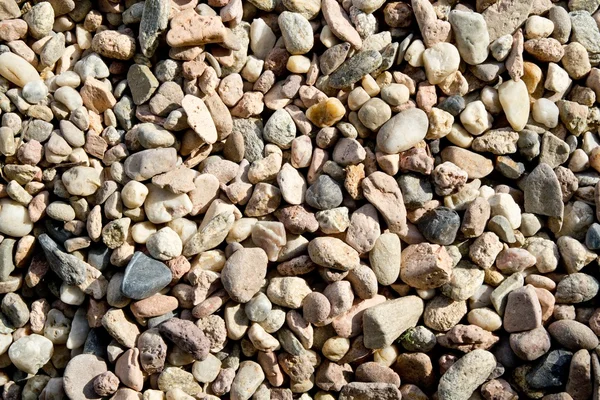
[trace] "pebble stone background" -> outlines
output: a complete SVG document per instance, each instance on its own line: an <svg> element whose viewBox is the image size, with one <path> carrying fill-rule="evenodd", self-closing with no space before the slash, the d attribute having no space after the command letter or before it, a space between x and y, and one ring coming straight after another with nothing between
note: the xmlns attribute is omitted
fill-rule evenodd
<svg viewBox="0 0 600 400"><path fill-rule="evenodd" d="M437 0L207 0L0 0L0 392L3 399L230 400L510 400L514 399L583 400L600 398L600 321L598 252L600 248L600 110L596 101L600 93L600 0Z"/></svg>

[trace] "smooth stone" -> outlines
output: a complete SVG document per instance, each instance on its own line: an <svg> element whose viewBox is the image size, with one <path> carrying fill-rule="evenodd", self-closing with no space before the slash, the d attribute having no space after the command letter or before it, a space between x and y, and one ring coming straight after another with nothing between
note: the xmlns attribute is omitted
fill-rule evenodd
<svg viewBox="0 0 600 400"><path fill-rule="evenodd" d="M476 349L466 354L456 361L442 376L439 383L437 393L439 400L466 400L470 398L475 391L489 376L496 367L496 360L492 353L480 349Z"/></svg>
<svg viewBox="0 0 600 400"><path fill-rule="evenodd" d="M29 213L26 207L9 198L0 199L0 232L2 234L19 238L27 235L33 230L33 223L29 217Z"/></svg>
<svg viewBox="0 0 600 400"><path fill-rule="evenodd" d="M40 76L36 69L27 61L18 55L10 52L5 52L0 55L0 75L11 82L18 86L23 87L28 83L33 81L40 80Z"/></svg>
<svg viewBox="0 0 600 400"><path fill-rule="evenodd" d="M319 210L327 210L338 207L342 203L343 197L342 189L337 182L327 175L323 174L318 177L315 183L312 184L306 191L305 197L307 204Z"/></svg>
<svg viewBox="0 0 600 400"><path fill-rule="evenodd" d="M144 299L157 293L171 282L172 278L171 270L163 263L153 259L140 252L136 252L127 265L121 286L121 290L124 295L130 298L138 300Z"/></svg>
<svg viewBox="0 0 600 400"><path fill-rule="evenodd" d="M469 64L476 65L485 61L488 55L488 50L489 36L485 20L482 15L477 13L458 10L454 10L450 12L448 19L453 29L458 49L464 61Z"/></svg>
<svg viewBox="0 0 600 400"><path fill-rule="evenodd" d="M381 127L377 134L377 147L382 151L388 154L396 154L410 149L425 138L429 125L427 114L423 111L417 108L411 108L403 111L394 116Z"/></svg>
<svg viewBox="0 0 600 400"><path fill-rule="evenodd" d="M513 129L518 132L524 129L529 119L530 107L529 94L526 86L523 80L516 81L510 80L503 83L498 89L499 99L506 116Z"/></svg>
<svg viewBox="0 0 600 400"><path fill-rule="evenodd" d="M26 373L35 375L50 359L53 353L53 343L46 337L36 334L21 337L13 343L8 350L8 356L10 360L17 368Z"/></svg>
<svg viewBox="0 0 600 400"><path fill-rule="evenodd" d="M91 354L82 354L72 358L68 363L64 372L63 384L64 390L70 400L81 400L100 399L101 397L95 392L93 383L95 378L108 370L107 365L101 358Z"/></svg>

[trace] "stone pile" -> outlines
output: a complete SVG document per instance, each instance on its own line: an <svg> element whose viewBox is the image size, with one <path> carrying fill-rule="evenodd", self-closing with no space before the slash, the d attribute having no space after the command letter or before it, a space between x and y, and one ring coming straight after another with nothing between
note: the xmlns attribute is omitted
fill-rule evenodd
<svg viewBox="0 0 600 400"><path fill-rule="evenodd" d="M467 1L445 0L247 0L0 0L0 393L3 399L230 400L426 400L513 399L582 400L600 397L600 326L598 254L600 247L600 68L600 0L497 0Z"/></svg>

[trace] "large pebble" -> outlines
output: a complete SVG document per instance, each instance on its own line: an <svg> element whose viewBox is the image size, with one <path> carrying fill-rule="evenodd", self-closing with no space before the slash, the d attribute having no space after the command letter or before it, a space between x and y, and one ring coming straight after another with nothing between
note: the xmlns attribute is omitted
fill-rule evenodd
<svg viewBox="0 0 600 400"><path fill-rule="evenodd" d="M437 392L439 400L465 400L470 398L473 393L488 377L496 367L496 360L492 353L484 350L477 349L466 354L453 364L442 376L439 383Z"/></svg>
<svg viewBox="0 0 600 400"><path fill-rule="evenodd" d="M22 337L13 343L8 350L8 355L12 363L19 369L29 374L36 374L40 368L44 366L50 359L53 353L53 343L45 337L37 334L34 334Z"/></svg>
<svg viewBox="0 0 600 400"><path fill-rule="evenodd" d="M225 289L233 300L242 303L248 302L261 288L266 275L268 260L266 253L262 249L258 248L252 249L243 248L238 250L229 257L221 273L221 280Z"/></svg>
<svg viewBox="0 0 600 400"><path fill-rule="evenodd" d="M377 145L380 150L389 154L396 154L408 150L425 138L428 129L429 123L427 115L421 110L417 108L412 108L401 112L393 117L380 128L377 134Z"/></svg>

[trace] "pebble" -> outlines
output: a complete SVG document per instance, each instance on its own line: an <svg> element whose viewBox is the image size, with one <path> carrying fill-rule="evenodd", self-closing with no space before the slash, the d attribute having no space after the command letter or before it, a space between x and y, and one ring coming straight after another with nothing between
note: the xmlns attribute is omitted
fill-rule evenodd
<svg viewBox="0 0 600 400"><path fill-rule="evenodd" d="M393 117L380 128L377 135L377 143L379 148L384 152L390 154L396 154L409 149L425 138L429 124L426 115L422 110L414 108L402 111ZM409 125L412 128L408 129Z"/></svg>
<svg viewBox="0 0 600 400"><path fill-rule="evenodd" d="M566 348L570 350L591 349L595 348L598 344L598 338L590 328L579 322L571 320L561 320L554 322L548 326L548 331L553 338Z"/></svg>
<svg viewBox="0 0 600 400"><path fill-rule="evenodd" d="M203 361L208 357L210 344L203 331L190 321L175 318L171 318L159 325L159 332L169 340L178 346L183 351L190 354L196 360Z"/></svg>
<svg viewBox="0 0 600 400"><path fill-rule="evenodd" d="M232 299L241 303L247 302L261 289L266 274L268 259L265 252L261 249L239 249L229 257L221 273L221 279L224 287Z"/></svg>
<svg viewBox="0 0 600 400"><path fill-rule="evenodd" d="M52 30L55 17L54 9L49 2L44 2L36 4L27 13L23 15L24 20L28 23L29 31L34 38L40 39L48 35Z"/></svg>
<svg viewBox="0 0 600 400"><path fill-rule="evenodd" d="M389 300L383 303L367 309L363 315L363 322L365 329L365 334L364 343L366 348L376 349L385 347L390 345L408 329L414 327L417 323L423 311L423 301L419 298L415 296L409 296L394 300ZM388 315L399 313L401 309L410 312L402 312L402 317L394 320L393 322L389 320Z"/></svg>
<svg viewBox="0 0 600 400"><path fill-rule="evenodd" d="M521 80L517 82L513 81L507 81L500 86L498 90L500 102L508 120L514 130L518 132L524 129L528 119L530 111L530 105L529 101L515 101L515 99L523 99L523 95L527 100L527 88L523 81Z"/></svg>
<svg viewBox="0 0 600 400"><path fill-rule="evenodd" d="M449 399L465 399L470 397L473 393L488 377L492 372L496 366L496 360L492 353L485 350L476 349L468 353L456 362L442 375L438 388L438 396L440 400Z"/></svg>
<svg viewBox="0 0 600 400"><path fill-rule="evenodd" d="M329 85L334 88L339 89L347 87L358 81L368 74L379 68L382 62L381 56L379 52L374 50L366 50L356 53L355 55L348 59L329 76Z"/></svg>
<svg viewBox="0 0 600 400"><path fill-rule="evenodd" d="M23 88L27 83L40 80L40 76L33 66L17 54L6 52L0 54L0 75L11 82Z"/></svg>
<svg viewBox="0 0 600 400"><path fill-rule="evenodd" d="M130 298L140 300L149 297L158 292L171 282L172 277L172 273L164 264L149 257L140 252L135 252L127 265L121 286L121 290L124 295Z"/></svg>
<svg viewBox="0 0 600 400"><path fill-rule="evenodd" d="M98 394L94 390L94 381L97 376L107 372L107 365L105 361L98 357L92 354L81 354L72 358L67 365L64 373L63 386L65 394L71 399L81 400L99 398Z"/></svg>
<svg viewBox="0 0 600 400"><path fill-rule="evenodd" d="M36 374L38 370L44 366L51 358L53 353L53 343L45 337L37 334L30 334L32 335L22 337L14 342L8 349L8 356L13 364L20 370L29 374Z"/></svg>
<svg viewBox="0 0 600 400"><path fill-rule="evenodd" d="M453 31L456 36L457 46L463 60L469 64L474 65L480 64L485 61L488 55L488 47L484 44L489 42L489 36L485 20L481 14L466 12L464 11L454 10L449 13L449 21L452 25Z"/></svg>
<svg viewBox="0 0 600 400"><path fill-rule="evenodd" d="M290 54L306 54L313 46L313 33L309 22L302 14L285 11L278 16L278 22L285 45L286 48Z"/></svg>
<svg viewBox="0 0 600 400"><path fill-rule="evenodd" d="M434 84L438 84L444 81L449 76L458 70L458 68L460 61L460 55L456 47L451 44L443 42L444 43L438 43L423 52L423 62L429 83Z"/></svg>

